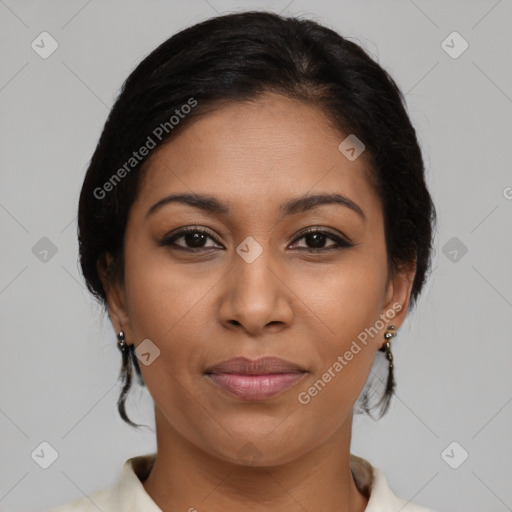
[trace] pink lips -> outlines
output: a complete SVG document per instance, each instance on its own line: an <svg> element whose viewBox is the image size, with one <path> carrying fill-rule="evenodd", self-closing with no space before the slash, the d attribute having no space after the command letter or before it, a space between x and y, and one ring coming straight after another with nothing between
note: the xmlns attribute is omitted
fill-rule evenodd
<svg viewBox="0 0 512 512"><path fill-rule="evenodd" d="M305 370L294 364L279 358L267 357L253 361L242 357L225 361L208 369L205 374L212 382L222 389L239 398L246 400L262 400L273 396L293 386L307 374Z"/></svg>

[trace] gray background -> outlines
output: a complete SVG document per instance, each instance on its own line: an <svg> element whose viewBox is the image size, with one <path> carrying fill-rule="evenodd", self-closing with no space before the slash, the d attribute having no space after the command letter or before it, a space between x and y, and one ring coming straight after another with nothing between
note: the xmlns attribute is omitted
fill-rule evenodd
<svg viewBox="0 0 512 512"><path fill-rule="evenodd" d="M288 15L305 15L328 25L362 45L392 74L406 95L409 111L423 148L431 190L440 216L433 273L416 311L410 315L394 344L398 389L390 412L379 423L361 415L355 418L352 451L382 469L396 494L440 511L512 511L512 406L511 337L512 320L511 225L512 198L511 151L512 76L510 63L512 6L510 0L429 2L422 0L378 1L260 1L234 2L218 0L170 1L30 1L0 0L0 80L1 158L0 215L2 242L0 257L1 350L0 423L1 433L0 510L39 511L114 483L126 458L155 450L154 430L135 431L123 423L116 411L120 359L112 326L85 290L77 264L76 207L84 171L122 81L145 55L176 31L213 15L244 9L268 9ZM145 389L134 387L127 408L133 420L153 426L151 398ZM60 456L47 470L41 468L30 456L43 440L51 444ZM30 45L45 30L58 42L58 49L45 60ZM455 30L470 44L457 59L446 53L441 43ZM45 254L43 236L51 240L58 252ZM461 50L461 40L447 40L453 51Z"/></svg>

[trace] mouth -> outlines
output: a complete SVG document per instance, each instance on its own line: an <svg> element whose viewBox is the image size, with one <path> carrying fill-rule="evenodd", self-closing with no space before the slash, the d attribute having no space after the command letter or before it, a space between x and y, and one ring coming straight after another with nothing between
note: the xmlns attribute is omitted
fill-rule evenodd
<svg viewBox="0 0 512 512"><path fill-rule="evenodd" d="M293 363L279 358L267 357L256 360L252 360L242 357L225 361L210 368L205 371L205 376L219 388L238 398L245 400L265 400L283 392L298 383L307 373L305 369Z"/></svg>

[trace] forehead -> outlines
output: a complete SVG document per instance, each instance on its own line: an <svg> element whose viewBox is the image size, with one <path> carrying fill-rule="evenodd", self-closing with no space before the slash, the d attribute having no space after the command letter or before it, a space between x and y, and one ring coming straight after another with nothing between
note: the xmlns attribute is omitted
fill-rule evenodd
<svg viewBox="0 0 512 512"><path fill-rule="evenodd" d="M202 116L187 126L168 142L156 149L145 164L144 178L139 185L138 202L146 206L157 201L166 193L213 193L235 207L251 208L254 213L257 204L268 209L275 200L280 204L290 197L323 192L343 194L360 203L375 202L376 195L369 183L370 168L365 154L351 161L337 148L347 136L336 129L318 107L277 94L267 93L256 100L230 103Z"/></svg>

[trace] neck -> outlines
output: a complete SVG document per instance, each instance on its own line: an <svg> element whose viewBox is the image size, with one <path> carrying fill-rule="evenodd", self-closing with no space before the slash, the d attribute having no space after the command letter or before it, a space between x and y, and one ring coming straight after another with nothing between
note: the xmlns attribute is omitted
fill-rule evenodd
<svg viewBox="0 0 512 512"><path fill-rule="evenodd" d="M163 512L206 510L210 512L224 512L233 510L260 511L263 504L267 512L286 510L290 511L319 510L330 512L364 512L368 499L357 488L350 469L350 446L352 415L348 418L345 425L331 437L308 452L284 464L268 466L262 465L242 465L225 460L201 449L172 428L159 411L155 409L157 432L157 455L151 473L143 483L145 490Z"/></svg>

